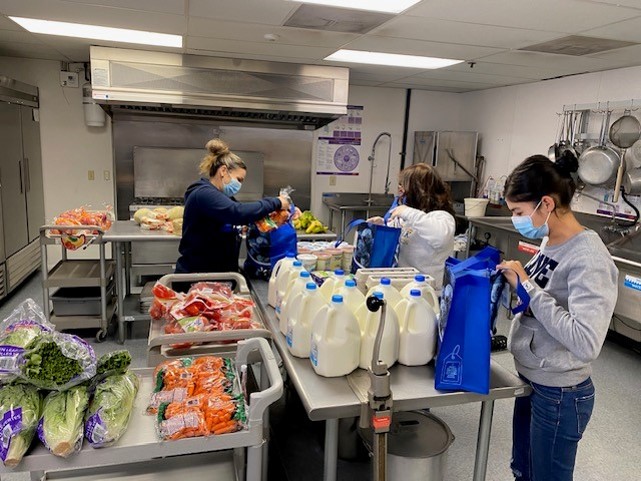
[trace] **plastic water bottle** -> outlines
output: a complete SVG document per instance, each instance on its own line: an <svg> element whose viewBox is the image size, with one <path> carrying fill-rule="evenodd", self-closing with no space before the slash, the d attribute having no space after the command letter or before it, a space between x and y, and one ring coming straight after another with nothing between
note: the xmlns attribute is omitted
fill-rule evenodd
<svg viewBox="0 0 641 481"><path fill-rule="evenodd" d="M332 275L325 279L323 283L320 288L320 292L323 294L327 301L327 303L331 301L333 295L336 294L339 288L342 287L345 279L345 272L341 269L336 269Z"/></svg>
<svg viewBox="0 0 641 481"><path fill-rule="evenodd" d="M346 376L359 366L359 353L361 349L361 340L360 333L356 319L344 303L341 295L334 295L330 304L321 309L314 318L312 329L310 357L313 368L317 374L326 377Z"/></svg>
<svg viewBox="0 0 641 481"><path fill-rule="evenodd" d="M287 321L288 309L295 297L305 291L307 283L310 282L310 272L304 270L299 273L299 277L291 280L281 302L280 309L279 328L282 333L286 335L287 327Z"/></svg>
<svg viewBox="0 0 641 481"><path fill-rule="evenodd" d="M327 304L324 298L320 293L315 283L309 282L306 286L305 291L297 296L292 302L288 311L288 318L286 338L288 348L292 355L297 357L310 358L311 343L312 323L315 315L323 309Z"/></svg>
<svg viewBox="0 0 641 481"><path fill-rule="evenodd" d="M379 360L383 362L389 367L395 364L398 360L400 344L400 333L398 319L395 310L388 305L386 307L385 325L381 342ZM372 312L368 310L364 320L364 328L362 338L359 367L363 369L369 369L371 365L376 335L381 321L382 309L376 312ZM384 294L376 291L373 295L385 300Z"/></svg>
<svg viewBox="0 0 641 481"><path fill-rule="evenodd" d="M395 287L391 285L391 278L381 278L379 285L371 287L368 292L366 297L370 297L375 292L382 292L387 303L388 307L393 309L396 305L402 298L401 294Z"/></svg>
<svg viewBox="0 0 641 481"><path fill-rule="evenodd" d="M424 275L418 274L411 283L407 284L401 291L401 296L405 299L409 299L411 291L417 289L421 291L421 295L427 302L435 313L438 314L440 309L438 297L435 290L429 284Z"/></svg>
<svg viewBox="0 0 641 481"><path fill-rule="evenodd" d="M280 319L281 305L291 281L299 277L301 272L306 271L301 262L295 259L291 267L287 267L285 271L278 277L277 286L277 299L275 309L277 318Z"/></svg>
<svg viewBox="0 0 641 481"><path fill-rule="evenodd" d="M351 279L346 279L342 287L337 290L336 294L343 296L344 303L355 316L357 312L365 303L365 297L363 293L356 287L356 282Z"/></svg>
<svg viewBox="0 0 641 481"><path fill-rule="evenodd" d="M294 252L288 252L285 257L281 259L275 264L270 277L268 287L268 304L272 307L276 307L277 302L278 288L277 288L279 276L285 273L289 267L291 267L296 259Z"/></svg>
<svg viewBox="0 0 641 481"><path fill-rule="evenodd" d="M423 297L420 289L411 289L409 298L400 301L396 308L400 330L399 363L408 366L418 366L426 364L432 360L435 354L437 330L436 315L431 307Z"/></svg>

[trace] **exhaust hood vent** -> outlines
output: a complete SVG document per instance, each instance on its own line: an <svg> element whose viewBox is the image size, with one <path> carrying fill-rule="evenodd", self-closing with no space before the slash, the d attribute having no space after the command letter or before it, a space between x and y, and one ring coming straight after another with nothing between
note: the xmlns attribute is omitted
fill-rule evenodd
<svg viewBox="0 0 641 481"><path fill-rule="evenodd" d="M592 37L572 35L559 39L522 48L518 50L526 51L577 56L582 56L635 45L637 43L624 41L614 40Z"/></svg>
<svg viewBox="0 0 641 481"><path fill-rule="evenodd" d="M377 12L362 11L316 5L305 4L300 6L284 24L284 26L337 32L348 33L364 34L379 26L395 17L396 15Z"/></svg>
<svg viewBox="0 0 641 481"><path fill-rule="evenodd" d="M270 124L294 128L319 128L346 113L348 86L348 69L338 67L316 66L209 57L98 47L91 47L92 97L107 110L122 110L156 114L214 118L218 120Z"/></svg>

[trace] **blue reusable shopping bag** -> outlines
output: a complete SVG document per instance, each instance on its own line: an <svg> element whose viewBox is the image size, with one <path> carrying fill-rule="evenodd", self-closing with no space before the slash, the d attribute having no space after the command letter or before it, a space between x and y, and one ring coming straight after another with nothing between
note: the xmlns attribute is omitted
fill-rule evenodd
<svg viewBox="0 0 641 481"><path fill-rule="evenodd" d="M261 232L253 223L247 233L247 258L244 264L244 272L248 277L268 280L271 274L271 270L279 260L291 252L297 253L297 234L292 224L288 222L276 229L266 233Z"/></svg>
<svg viewBox="0 0 641 481"><path fill-rule="evenodd" d="M352 229L356 228L356 240L352 263L351 273L355 273L359 268L369 268L392 267L396 266L397 262L397 255L401 233L401 229L396 227L388 226L387 223L394 208L398 206L398 199L395 199L392 205L384 217L385 225L373 224L361 219L354 220L348 224L343 235L343 239L347 236ZM340 238L336 243L336 247L343 241Z"/></svg>
<svg viewBox="0 0 641 481"><path fill-rule="evenodd" d="M446 261L445 274L441 299L439 319L439 351L437 355L435 370L435 386L437 390L456 391L460 390L484 394L488 394L490 385L490 367L491 335L494 325L502 292L505 284L502 274L495 269L500 260L500 251L492 247L487 247L474 256L462 261L451 257ZM519 283L518 295L521 302L512 312L517 313L526 309L530 298Z"/></svg>

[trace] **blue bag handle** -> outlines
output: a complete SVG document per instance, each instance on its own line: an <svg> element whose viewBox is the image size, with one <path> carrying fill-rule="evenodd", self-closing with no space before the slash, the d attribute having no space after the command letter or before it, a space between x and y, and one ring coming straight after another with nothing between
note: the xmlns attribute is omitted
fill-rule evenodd
<svg viewBox="0 0 641 481"><path fill-rule="evenodd" d="M392 212L399 204L399 197L395 195L393 202L383 218L384 219L384 223L386 226L391 216Z"/></svg>
<svg viewBox="0 0 641 481"><path fill-rule="evenodd" d="M367 222L366 220L362 219L356 219L349 222L344 231L342 236L338 237L335 243L335 247L339 246L347 236L351 230ZM387 225L389 219L393 210L398 206L398 195L394 199L392 204L388 210L384 217L384 225Z"/></svg>
<svg viewBox="0 0 641 481"><path fill-rule="evenodd" d="M521 283L520 278L517 273L517 282L516 293L518 298L520 302L517 306L512 309L512 313L516 314L524 312L529 306L531 299L530 295L525 289Z"/></svg>

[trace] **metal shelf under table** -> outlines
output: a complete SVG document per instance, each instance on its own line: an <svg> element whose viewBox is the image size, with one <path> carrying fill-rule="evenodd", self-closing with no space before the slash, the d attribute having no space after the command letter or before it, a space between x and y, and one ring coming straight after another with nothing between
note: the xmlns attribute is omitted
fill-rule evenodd
<svg viewBox="0 0 641 481"><path fill-rule="evenodd" d="M112 261L106 261L106 274L103 279L100 274L100 260L85 259L69 260L60 260L49 273L47 278L43 282L44 288L67 287L96 287L107 286L115 270L115 263Z"/></svg>

